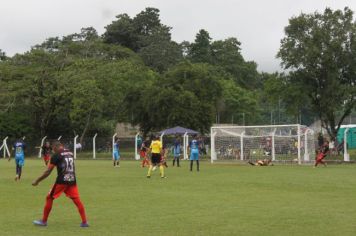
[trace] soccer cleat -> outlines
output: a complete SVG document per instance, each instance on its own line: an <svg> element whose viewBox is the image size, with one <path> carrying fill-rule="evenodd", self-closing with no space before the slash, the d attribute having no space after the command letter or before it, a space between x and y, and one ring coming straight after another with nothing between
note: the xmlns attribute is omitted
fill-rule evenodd
<svg viewBox="0 0 356 236"><path fill-rule="evenodd" d="M147 178L150 178L152 176L147 176Z"/></svg>
<svg viewBox="0 0 356 236"><path fill-rule="evenodd" d="M47 226L47 222L43 222L42 220L37 220L33 221L33 224L37 226Z"/></svg>
<svg viewBox="0 0 356 236"><path fill-rule="evenodd" d="M167 177L166 176L162 176L161 179L166 179Z"/></svg>
<svg viewBox="0 0 356 236"><path fill-rule="evenodd" d="M152 170L153 171L155 171L157 167L158 166L154 166Z"/></svg>
<svg viewBox="0 0 356 236"><path fill-rule="evenodd" d="M80 227L89 227L89 224L87 222L83 223L83 221L80 225Z"/></svg>
<svg viewBox="0 0 356 236"><path fill-rule="evenodd" d="M15 180L16 181L20 180L19 179L19 175L16 175Z"/></svg>

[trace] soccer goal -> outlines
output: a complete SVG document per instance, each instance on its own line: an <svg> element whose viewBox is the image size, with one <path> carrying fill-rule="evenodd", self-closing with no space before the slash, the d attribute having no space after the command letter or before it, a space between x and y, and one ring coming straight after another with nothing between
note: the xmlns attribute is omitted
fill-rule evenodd
<svg viewBox="0 0 356 236"><path fill-rule="evenodd" d="M315 157L314 131L305 126L295 124L293 125L282 125L260 126L216 126L211 128L211 162L222 161L253 161L259 159L264 159L268 158L277 162L294 162L299 164L306 163L313 161Z"/></svg>

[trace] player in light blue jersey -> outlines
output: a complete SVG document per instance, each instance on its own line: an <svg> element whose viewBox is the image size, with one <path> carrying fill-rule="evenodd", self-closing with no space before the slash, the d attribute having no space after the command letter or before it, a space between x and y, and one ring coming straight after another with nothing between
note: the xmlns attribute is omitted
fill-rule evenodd
<svg viewBox="0 0 356 236"><path fill-rule="evenodd" d="M15 181L16 181L20 180L22 172L22 167L24 166L24 162L25 156L24 151L26 147L26 146L23 140L19 140L14 143L13 148L15 152L16 173Z"/></svg>
<svg viewBox="0 0 356 236"><path fill-rule="evenodd" d="M119 162L120 158L119 143L119 139L117 139L114 144L113 149L113 163L114 167L120 167Z"/></svg>
<svg viewBox="0 0 356 236"><path fill-rule="evenodd" d="M190 150L190 171L192 171L193 167L193 162L196 161L197 167L197 171L199 171L199 143L196 135L194 135L192 140L190 141L188 149L188 154Z"/></svg>
<svg viewBox="0 0 356 236"><path fill-rule="evenodd" d="M173 161L173 166L175 166L175 162L177 162L177 167L180 167L179 161L181 154L181 143L178 137L177 137L174 143L173 150L173 154L174 158Z"/></svg>

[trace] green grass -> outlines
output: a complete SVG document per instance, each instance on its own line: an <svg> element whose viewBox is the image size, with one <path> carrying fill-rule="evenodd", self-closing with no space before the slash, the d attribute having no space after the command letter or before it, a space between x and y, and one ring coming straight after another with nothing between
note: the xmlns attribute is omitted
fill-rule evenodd
<svg viewBox="0 0 356 236"><path fill-rule="evenodd" d="M356 235L356 165L331 165L314 169L309 166L300 166L290 165L267 167L255 167L243 165L201 163L201 173L188 171L188 162L182 161L182 168L166 168L168 179L160 179L157 170L151 179L146 179L146 169L139 167L139 163L134 161L122 161L121 168L113 168L109 160L78 160L76 164L79 190L86 209L91 227L86 229L79 228L80 219L75 207L70 200L63 196L55 201L48 223L48 227L40 228L32 225L32 220L41 218L45 197L54 181L56 172L37 187L32 187L31 182L44 171L42 160L28 159L24 168L23 179L18 183L14 182L14 163L0 159L0 235L66 235L230 235L324 235Z"/></svg>

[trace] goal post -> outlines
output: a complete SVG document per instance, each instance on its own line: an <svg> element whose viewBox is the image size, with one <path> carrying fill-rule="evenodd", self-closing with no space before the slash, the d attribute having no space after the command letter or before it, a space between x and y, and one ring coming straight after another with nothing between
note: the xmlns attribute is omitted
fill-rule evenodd
<svg viewBox="0 0 356 236"><path fill-rule="evenodd" d="M302 164L303 163L308 163L314 160L315 152L314 131L305 126L297 124L291 124L289 125L277 125L255 126L215 126L211 127L211 162L220 161L254 161L260 159L270 159L277 162L294 163Z"/></svg>

